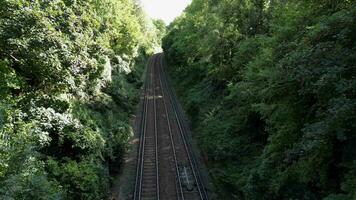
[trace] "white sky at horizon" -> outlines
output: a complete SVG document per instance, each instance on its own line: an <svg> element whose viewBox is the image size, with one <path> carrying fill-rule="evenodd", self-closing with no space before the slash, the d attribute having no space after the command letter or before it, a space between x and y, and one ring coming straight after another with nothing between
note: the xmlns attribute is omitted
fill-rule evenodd
<svg viewBox="0 0 356 200"><path fill-rule="evenodd" d="M167 25L171 22L182 13L185 8L190 4L192 0L140 0L143 8L147 15L152 18L155 19L162 19L166 24Z"/></svg>

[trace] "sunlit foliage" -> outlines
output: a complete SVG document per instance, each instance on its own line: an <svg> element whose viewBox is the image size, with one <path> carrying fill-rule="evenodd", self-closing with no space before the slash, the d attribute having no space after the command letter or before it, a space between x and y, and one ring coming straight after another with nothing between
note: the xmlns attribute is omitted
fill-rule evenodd
<svg viewBox="0 0 356 200"><path fill-rule="evenodd" d="M0 0L0 199L103 199L110 186L110 174L118 171L132 131L130 119L138 99L137 91L141 86L142 65L137 69L137 60L142 61L145 55L153 52L159 42L157 34L158 30L143 13L140 7L130 0L44 0L38 1L20 0Z"/></svg>

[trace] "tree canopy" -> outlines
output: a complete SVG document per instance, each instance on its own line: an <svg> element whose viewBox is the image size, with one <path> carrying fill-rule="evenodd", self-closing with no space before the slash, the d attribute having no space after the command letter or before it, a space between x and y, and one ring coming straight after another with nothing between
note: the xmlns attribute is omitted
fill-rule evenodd
<svg viewBox="0 0 356 200"><path fill-rule="evenodd" d="M333 1L287 0L194 0L180 17L170 24L163 45L169 66L169 70L181 99L192 121L193 133L206 156L211 174L222 199L299 199L350 200L356 198L356 112L356 44L356 20L356 6L354 1L344 0Z"/></svg>
<svg viewBox="0 0 356 200"><path fill-rule="evenodd" d="M110 174L117 172L127 147L128 139L132 134L130 119L138 100L138 91L141 86L140 78L145 56L151 53L159 45L158 30L151 20L147 18L137 3L131 0L47 0L35 1L1 0L0 5L0 199L104 199L110 186Z"/></svg>

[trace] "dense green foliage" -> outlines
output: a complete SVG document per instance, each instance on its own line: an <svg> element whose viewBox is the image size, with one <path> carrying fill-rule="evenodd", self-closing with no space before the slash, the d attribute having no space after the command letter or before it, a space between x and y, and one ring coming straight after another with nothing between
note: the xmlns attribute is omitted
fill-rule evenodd
<svg viewBox="0 0 356 200"><path fill-rule="evenodd" d="M194 0L183 15L176 19L170 26L163 43L171 75L186 109L192 120L193 132L207 158L211 174L221 195L220 199L302 199L347 200L356 199L356 25L356 3L351 0L330 0L322 1L300 0Z"/></svg>
<svg viewBox="0 0 356 200"><path fill-rule="evenodd" d="M132 131L130 119L138 99L138 90L142 84L140 80L142 70L137 63L144 61L145 56L153 51L159 43L159 31L151 21L147 19L138 5L130 0L0 0L0 199L103 199L110 186L110 174L118 171Z"/></svg>

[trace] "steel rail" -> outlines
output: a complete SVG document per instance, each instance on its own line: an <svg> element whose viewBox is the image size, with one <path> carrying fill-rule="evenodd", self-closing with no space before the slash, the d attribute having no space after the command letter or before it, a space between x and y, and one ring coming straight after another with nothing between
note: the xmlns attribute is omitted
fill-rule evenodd
<svg viewBox="0 0 356 200"><path fill-rule="evenodd" d="M146 66L146 72L144 90L144 96L142 112L141 121L140 127L141 125L140 136L140 143L138 149L138 155L137 164L136 177L134 195L134 200L136 200L140 198L141 194L142 177L143 163L143 151L144 142L146 127L147 119L146 121L147 116L147 112L148 106L147 108L148 103L147 92L149 85L149 80L148 78L150 70L150 65L152 62L152 58L149 58L148 62Z"/></svg>
<svg viewBox="0 0 356 200"><path fill-rule="evenodd" d="M149 59L146 69L146 74L144 92L144 97L142 114L141 119L141 127L140 144L138 150L138 158L137 165L136 178L134 194L134 200L141 200L142 196L143 181L144 177L145 155L145 151L147 124L148 111L149 101L149 89L153 90L153 96L152 94L154 113L154 124L155 150L156 184L156 192L157 200L160 200L159 194L160 196L159 187L159 169L158 148L157 125L156 108L155 85L153 79L154 70L154 66L157 61L156 55Z"/></svg>
<svg viewBox="0 0 356 200"><path fill-rule="evenodd" d="M188 142L186 136L187 132L186 127L182 125L183 123L181 120L183 119L182 114L178 112L179 110L176 100L176 99L172 98L175 97L173 91L168 87L168 83L167 79L164 75L164 82L166 90L170 93L169 97L174 113L180 132L185 149L187 153L187 155L193 174L195 180L197 184L198 191L201 199L204 200L208 200L207 193L204 186L203 182L197 169L196 159L195 161L194 155L191 149L192 148ZM160 58L161 62L160 63L160 73L165 74L163 70L163 55L161 55Z"/></svg>
<svg viewBox="0 0 356 200"><path fill-rule="evenodd" d="M153 79L155 72L155 63L154 63L152 71L153 73L152 77L153 89L153 96L154 114L154 124L155 142L155 147L156 165L156 186L157 196L157 200L160 200L159 175L159 165L158 148L158 141L157 124L157 117L156 100L156 88L154 78ZM156 58L156 64L157 62L157 56L155 56Z"/></svg>
<svg viewBox="0 0 356 200"><path fill-rule="evenodd" d="M182 184L180 179L178 162L177 157L176 148L173 137L171 125L168 112L167 105L165 99L165 93L163 87L161 74L159 69L159 73L156 74L158 74L161 87L162 97L164 106L165 114L167 119L167 123L169 132L170 139L172 147L174 160L176 172L176 176L178 180L178 183L179 191L177 191L177 197L181 196L181 200L185 200L183 192ZM160 66L158 64L158 66L160 70Z"/></svg>

